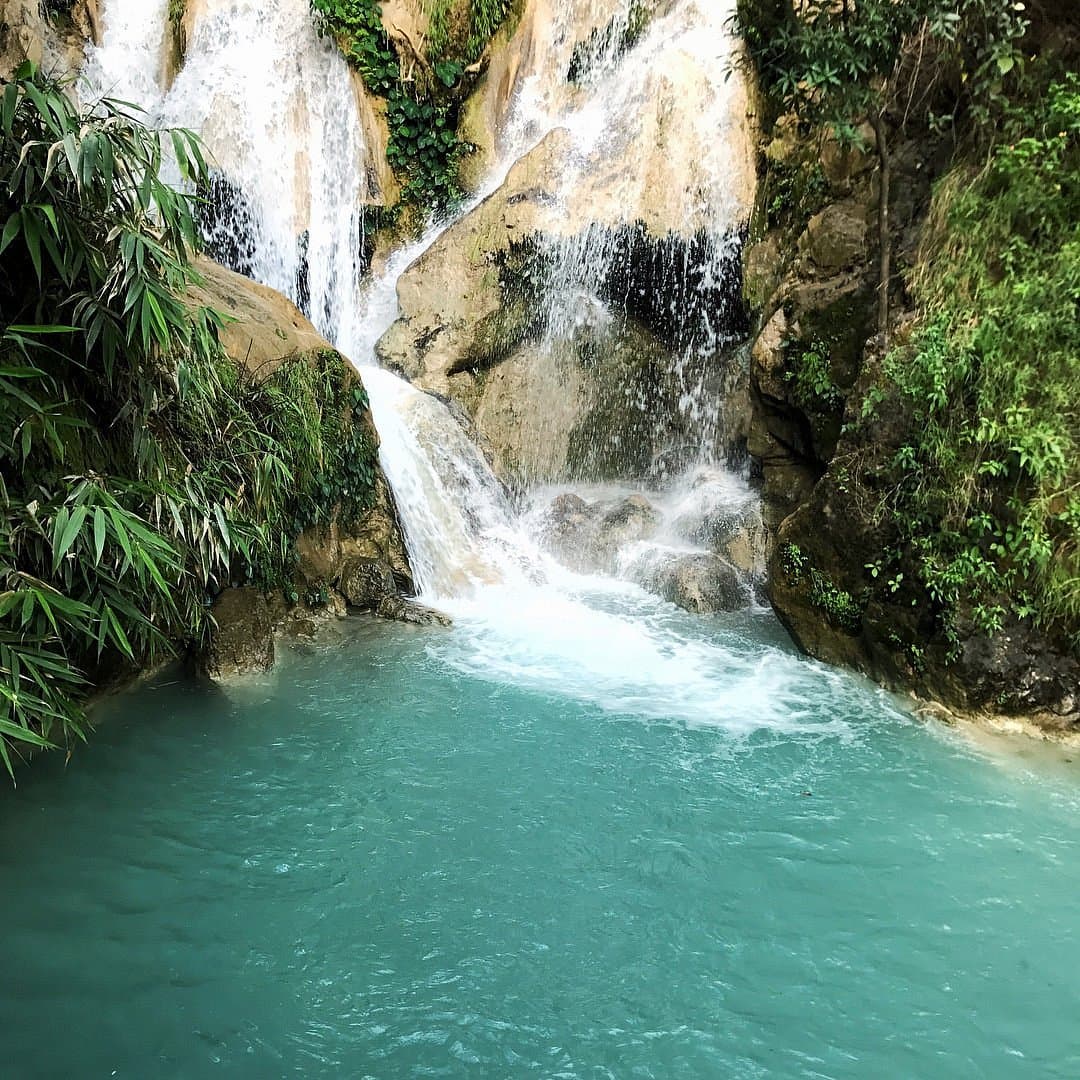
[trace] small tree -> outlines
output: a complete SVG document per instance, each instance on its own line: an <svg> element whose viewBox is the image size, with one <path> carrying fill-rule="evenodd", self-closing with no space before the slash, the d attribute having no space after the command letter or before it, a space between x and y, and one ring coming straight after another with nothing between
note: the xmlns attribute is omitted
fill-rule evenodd
<svg viewBox="0 0 1080 1080"><path fill-rule="evenodd" d="M864 118L874 127L880 170L878 228L880 248L878 331L887 337L892 253L889 224L891 164L887 114L895 106L901 86L914 86L926 62L957 66L962 99L950 119L954 120L966 103L976 121L984 120L1005 76L1020 63L1019 41L1024 32L1023 4L997 0L740 0L734 26L744 39L770 98L782 109L794 111L803 121L830 126L841 142L858 143L857 127Z"/></svg>

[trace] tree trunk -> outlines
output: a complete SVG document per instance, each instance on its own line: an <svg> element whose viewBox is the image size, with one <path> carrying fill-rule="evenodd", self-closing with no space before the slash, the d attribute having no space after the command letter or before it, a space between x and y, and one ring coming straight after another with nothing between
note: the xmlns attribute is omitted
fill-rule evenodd
<svg viewBox="0 0 1080 1080"><path fill-rule="evenodd" d="M887 348L889 328L889 290L891 275L892 243L889 216L891 169L884 116L882 112L875 115L873 120L880 166L878 221L880 261L878 296L878 330Z"/></svg>

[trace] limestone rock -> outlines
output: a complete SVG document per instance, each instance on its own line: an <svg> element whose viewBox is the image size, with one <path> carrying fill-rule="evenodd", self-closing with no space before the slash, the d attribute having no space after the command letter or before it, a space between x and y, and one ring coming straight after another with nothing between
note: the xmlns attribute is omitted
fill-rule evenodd
<svg viewBox="0 0 1080 1080"><path fill-rule="evenodd" d="M753 308L760 309L765 307L769 299L779 284L783 259L778 237L770 235L746 248L743 257L744 295Z"/></svg>
<svg viewBox="0 0 1080 1080"><path fill-rule="evenodd" d="M642 583L645 588L684 609L697 614L717 613L739 610L747 605L748 591L738 570L718 555L706 553L681 555L670 562L663 563Z"/></svg>
<svg viewBox="0 0 1080 1080"><path fill-rule="evenodd" d="M190 287L189 296L193 302L213 308L227 317L220 338L226 352L250 371L265 377L278 368L284 359L302 353L332 348L290 300L278 292L222 267L208 259L200 257L195 264L203 283Z"/></svg>
<svg viewBox="0 0 1080 1080"><path fill-rule="evenodd" d="M379 559L362 557L351 560L343 569L340 579L340 588L350 606L361 610L372 611L382 618L428 626L449 626L453 623L449 617L433 609L401 596L398 590L393 571L387 563Z"/></svg>
<svg viewBox="0 0 1080 1080"><path fill-rule="evenodd" d="M340 578L340 589L350 605L366 610L375 610L384 596L396 594L396 587L393 573L389 565L379 559L362 557L351 560L342 570Z"/></svg>
<svg viewBox="0 0 1080 1080"><path fill-rule="evenodd" d="M824 270L838 270L853 264L867 254L866 208L857 202L832 204L810 219L806 230L799 242L800 251L805 251L816 265Z"/></svg>
<svg viewBox="0 0 1080 1080"><path fill-rule="evenodd" d="M41 68L46 74L62 77L73 75L81 68L85 43L100 36L100 19L97 0L76 0L71 9L69 20L49 19L43 12L40 0L0 0L0 78L10 80L21 65L28 60Z"/></svg>
<svg viewBox="0 0 1080 1080"><path fill-rule="evenodd" d="M822 170L831 188L838 194L850 194L854 181L876 167L876 135L872 126L864 122L858 129L860 145L856 146L842 143L831 133L827 135L822 146L820 162Z"/></svg>
<svg viewBox="0 0 1080 1080"><path fill-rule="evenodd" d="M423 626L450 627L454 624L450 617L434 609L403 597L389 594L383 596L375 609L378 616L385 619Z"/></svg>
<svg viewBox="0 0 1080 1080"><path fill-rule="evenodd" d="M786 397L789 388L785 378L786 365L784 352L788 334L788 322L783 308L778 308L767 322L754 341L751 351L754 377L760 392L778 400Z"/></svg>
<svg viewBox="0 0 1080 1080"><path fill-rule="evenodd" d="M202 666L213 679L224 679L246 673L271 670L275 657L274 635L275 621L269 600L262 591L253 587L225 589L212 608L215 624L209 648L201 658Z"/></svg>

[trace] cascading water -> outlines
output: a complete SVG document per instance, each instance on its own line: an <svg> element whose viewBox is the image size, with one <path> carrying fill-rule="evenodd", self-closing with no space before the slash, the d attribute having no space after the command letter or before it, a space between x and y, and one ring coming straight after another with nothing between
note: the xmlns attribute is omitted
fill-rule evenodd
<svg viewBox="0 0 1080 1080"><path fill-rule="evenodd" d="M395 279L430 239L397 253L386 272L363 289L362 204L366 189L365 149L351 75L336 48L317 37L307 0L208 0L195 20L184 63L169 89L165 87L164 46L168 1L110 0L103 8L103 45L89 50L84 96L116 96L141 106L153 123L188 127L200 133L217 169L217 184L209 199L212 216L205 224L212 251L255 279L280 291L302 306L322 334L361 367L382 441L381 460L399 503L419 591L429 598L448 595L474 576L485 581L494 573L478 551L478 531L507 518L501 488L444 406L403 381L372 367L374 344L396 316Z"/></svg>
<svg viewBox="0 0 1080 1080"><path fill-rule="evenodd" d="M633 680L644 697L675 677L666 657L694 652L656 613L637 619L604 583L569 575L538 551L528 528L517 527L511 506L481 455L443 403L373 365L375 344L397 316L397 278L439 237L440 228L395 254L382 274L365 281L361 239L366 154L351 76L339 55L312 28L307 0L209 0L195 18L182 68L167 88L161 56L167 4L154 4L154 18L135 0L107 0L102 47L90 50L87 72L91 93L135 97L154 121L191 127L200 133L219 170L218 215L208 222L211 241L230 241L246 272L304 304L316 326L362 369L381 438L381 460L398 502L420 595L453 611L473 627L469 649L446 659L469 666L487 654L519 655L524 669L562 670L582 687L616 678L604 643L620 638L635 657L654 656L656 672L668 672L650 687L650 665L635 662ZM537 68L525 74L503 131L501 158L463 216L500 185L515 161L549 133L564 129L572 134L562 174L568 209L573 192L632 138L655 91L655 71L701 54L696 34L717 32L719 15L690 0L674 5L629 52L601 46L577 88L566 81L577 34L584 25L610 35L633 8L621 0L533 13L550 46L532 49ZM695 179L667 202L672 220L690 224L696 258L668 302L689 305L731 261L731 238L745 208L728 173L706 170L712 189ZM549 294L594 293L625 253L603 232L584 227L548 247L556 271ZM732 656L702 645L697 699L726 699ZM628 177L616 202L636 220L653 177ZM710 94L720 117L731 111L720 59ZM599 649L568 648L563 628L570 619ZM649 559L639 546L621 555L620 564ZM135 79L127 66L132 55L143 58ZM522 612L529 612L531 629L522 640ZM557 303L551 301L549 322L558 322Z"/></svg>

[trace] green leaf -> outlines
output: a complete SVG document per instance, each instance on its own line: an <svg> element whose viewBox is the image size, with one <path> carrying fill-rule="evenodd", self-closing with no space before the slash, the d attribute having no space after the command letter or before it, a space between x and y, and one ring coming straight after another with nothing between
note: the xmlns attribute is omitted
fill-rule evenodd
<svg viewBox="0 0 1080 1080"><path fill-rule="evenodd" d="M58 566L70 550L79 534L87 515L87 506L79 505L72 513L63 531L59 544L54 549L54 565Z"/></svg>

